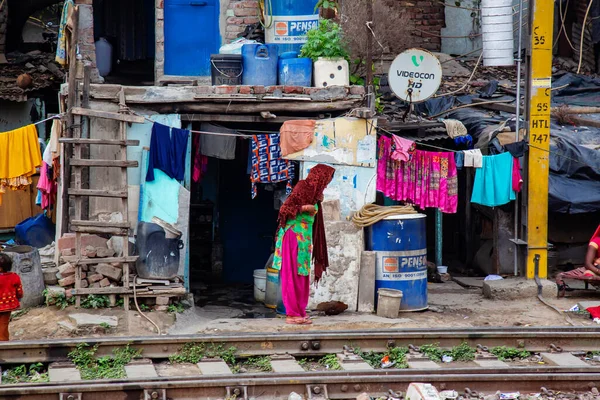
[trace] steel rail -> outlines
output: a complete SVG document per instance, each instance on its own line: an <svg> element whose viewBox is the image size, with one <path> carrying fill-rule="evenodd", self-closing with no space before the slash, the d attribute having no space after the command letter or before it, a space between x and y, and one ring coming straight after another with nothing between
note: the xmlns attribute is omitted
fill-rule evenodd
<svg viewBox="0 0 600 400"><path fill-rule="evenodd" d="M380 352L391 346L404 346L437 343L442 347L451 347L465 342L472 346L506 346L523 348L533 352L549 351L552 345L565 351L588 351L599 350L598 331L595 327L538 327L536 328L469 328L431 329L376 330L354 331L311 331L296 333L232 333L217 335L185 335L138 337L116 337L4 342L0 344L0 364L4 364L59 361L67 358L68 353L81 343L98 346L98 355L110 355L114 348L129 345L133 348L142 350L144 357L156 359L167 358L178 351L184 343L195 342L222 344L237 347L237 355L242 357L259 355L286 354L307 357L340 352L344 346L352 346Z"/></svg>
<svg viewBox="0 0 600 400"><path fill-rule="evenodd" d="M461 392L469 390L473 392L520 391L524 393L540 392L543 387L557 391L586 391L599 383L599 367L581 368L518 368L495 369L453 368L446 370L390 370L343 372L310 372L298 374L265 373L221 376L177 377L150 379L132 379L105 381L85 381L69 383L55 383L0 386L0 399L17 400L83 400L170 399L175 400L229 398L244 400L252 398L287 398L292 391L305 395L309 398L322 397L334 399L352 399L362 392L366 392L373 396L386 394L389 390L405 391L410 382L425 382L433 384L440 390L452 389Z"/></svg>

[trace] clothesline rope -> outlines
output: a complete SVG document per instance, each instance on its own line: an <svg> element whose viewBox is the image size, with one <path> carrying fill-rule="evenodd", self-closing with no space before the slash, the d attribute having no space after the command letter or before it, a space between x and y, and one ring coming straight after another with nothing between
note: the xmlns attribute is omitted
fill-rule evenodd
<svg viewBox="0 0 600 400"><path fill-rule="evenodd" d="M41 124L50 120L57 119L61 118L65 113L61 113L61 114L54 115L52 116L37 122L33 123L33 125L37 125Z"/></svg>

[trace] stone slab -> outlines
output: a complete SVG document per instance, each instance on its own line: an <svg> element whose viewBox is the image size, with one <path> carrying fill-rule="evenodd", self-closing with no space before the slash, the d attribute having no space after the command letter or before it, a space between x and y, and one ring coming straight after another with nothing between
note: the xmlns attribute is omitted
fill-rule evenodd
<svg viewBox="0 0 600 400"><path fill-rule="evenodd" d="M293 373L304 372L304 369L294 360L271 360L271 365L274 372L279 373Z"/></svg>
<svg viewBox="0 0 600 400"><path fill-rule="evenodd" d="M150 361L145 363L141 363L129 364L125 366L125 370L128 378L157 378L158 376L157 372L154 366Z"/></svg>
<svg viewBox="0 0 600 400"><path fill-rule="evenodd" d="M407 363L409 368L412 369L439 369L442 367L441 366L434 362L429 360L425 360L421 361L408 361Z"/></svg>
<svg viewBox="0 0 600 400"><path fill-rule="evenodd" d="M485 298L499 300L521 300L525 298L533 298L537 297L538 286L534 280L528 280L524 278L510 278L506 279L493 281L485 281L483 285L483 294ZM542 297L549 299L557 297L557 287L555 283L545 279L542 279Z"/></svg>
<svg viewBox="0 0 600 400"><path fill-rule="evenodd" d="M377 259L376 252L370 251L363 251L361 255L361 260L359 280L358 305L358 312L373 313L375 310L375 281L376 261Z"/></svg>
<svg viewBox="0 0 600 400"><path fill-rule="evenodd" d="M484 360L477 360L477 359L473 361L479 366L483 368L510 368L510 366L504 362L500 360L488 360L482 359Z"/></svg>
<svg viewBox="0 0 600 400"><path fill-rule="evenodd" d="M201 374L200 370L196 364L186 364L188 363L180 364L174 364L164 363L162 364L155 365L155 369L157 373L160 377L166 377L189 376L200 376Z"/></svg>
<svg viewBox="0 0 600 400"><path fill-rule="evenodd" d="M114 316L103 316L91 314L79 313L74 314L70 314L69 318L76 324L77 328L91 327L98 326L102 324L108 324L112 328L116 328L118 325L118 317Z"/></svg>
<svg viewBox="0 0 600 400"><path fill-rule="evenodd" d="M340 365L344 371L358 371L373 370L373 368L367 363L363 361L351 361L349 362L340 362Z"/></svg>
<svg viewBox="0 0 600 400"><path fill-rule="evenodd" d="M582 360L576 357L569 353L541 353L543 360L550 364L557 366L564 367L589 367L589 364Z"/></svg>
<svg viewBox="0 0 600 400"><path fill-rule="evenodd" d="M48 369L49 382L57 382L80 381L81 379L79 370L72 364L69 365L60 363L56 363L50 365Z"/></svg>
<svg viewBox="0 0 600 400"><path fill-rule="evenodd" d="M484 277L453 277L452 279L460 285L464 287L472 287L483 288L484 281Z"/></svg>
<svg viewBox="0 0 600 400"><path fill-rule="evenodd" d="M231 375L233 374L228 365L222 360L216 361L202 361L196 364L199 368L202 375Z"/></svg>
<svg viewBox="0 0 600 400"><path fill-rule="evenodd" d="M600 301L582 301L578 302L579 311L587 310L587 309L592 307L596 307L600 306Z"/></svg>

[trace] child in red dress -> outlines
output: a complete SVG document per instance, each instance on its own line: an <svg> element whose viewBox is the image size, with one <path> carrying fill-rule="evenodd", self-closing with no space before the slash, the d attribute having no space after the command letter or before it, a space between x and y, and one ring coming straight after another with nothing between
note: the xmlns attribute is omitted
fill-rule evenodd
<svg viewBox="0 0 600 400"><path fill-rule="evenodd" d="M12 265L12 259L7 255L3 253L0 253L0 341L9 341L9 323L12 310L13 311L20 307L19 299L23 297L23 290L20 277L15 272L10 272Z"/></svg>

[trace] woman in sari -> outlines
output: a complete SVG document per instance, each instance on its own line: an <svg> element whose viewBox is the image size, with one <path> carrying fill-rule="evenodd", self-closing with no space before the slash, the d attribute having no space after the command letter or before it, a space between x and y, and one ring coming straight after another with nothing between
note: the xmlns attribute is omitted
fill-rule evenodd
<svg viewBox="0 0 600 400"><path fill-rule="evenodd" d="M299 181L288 198L280 209L278 222L279 222L273 268L280 271L282 298L286 311L286 324L304 325L312 323L306 312L310 291L310 279L311 259L315 270L315 282L319 280L328 266L327 248L321 204L324 190L331 181L336 169L320 164L311 169L305 180Z"/></svg>
<svg viewBox="0 0 600 400"><path fill-rule="evenodd" d="M587 281L596 287L600 287L600 224L592 236L588 245L584 263L584 267L577 268L571 271L561 273L557 275L556 280L558 287L560 297L564 296L565 293L568 286L565 284L564 279L571 279Z"/></svg>

